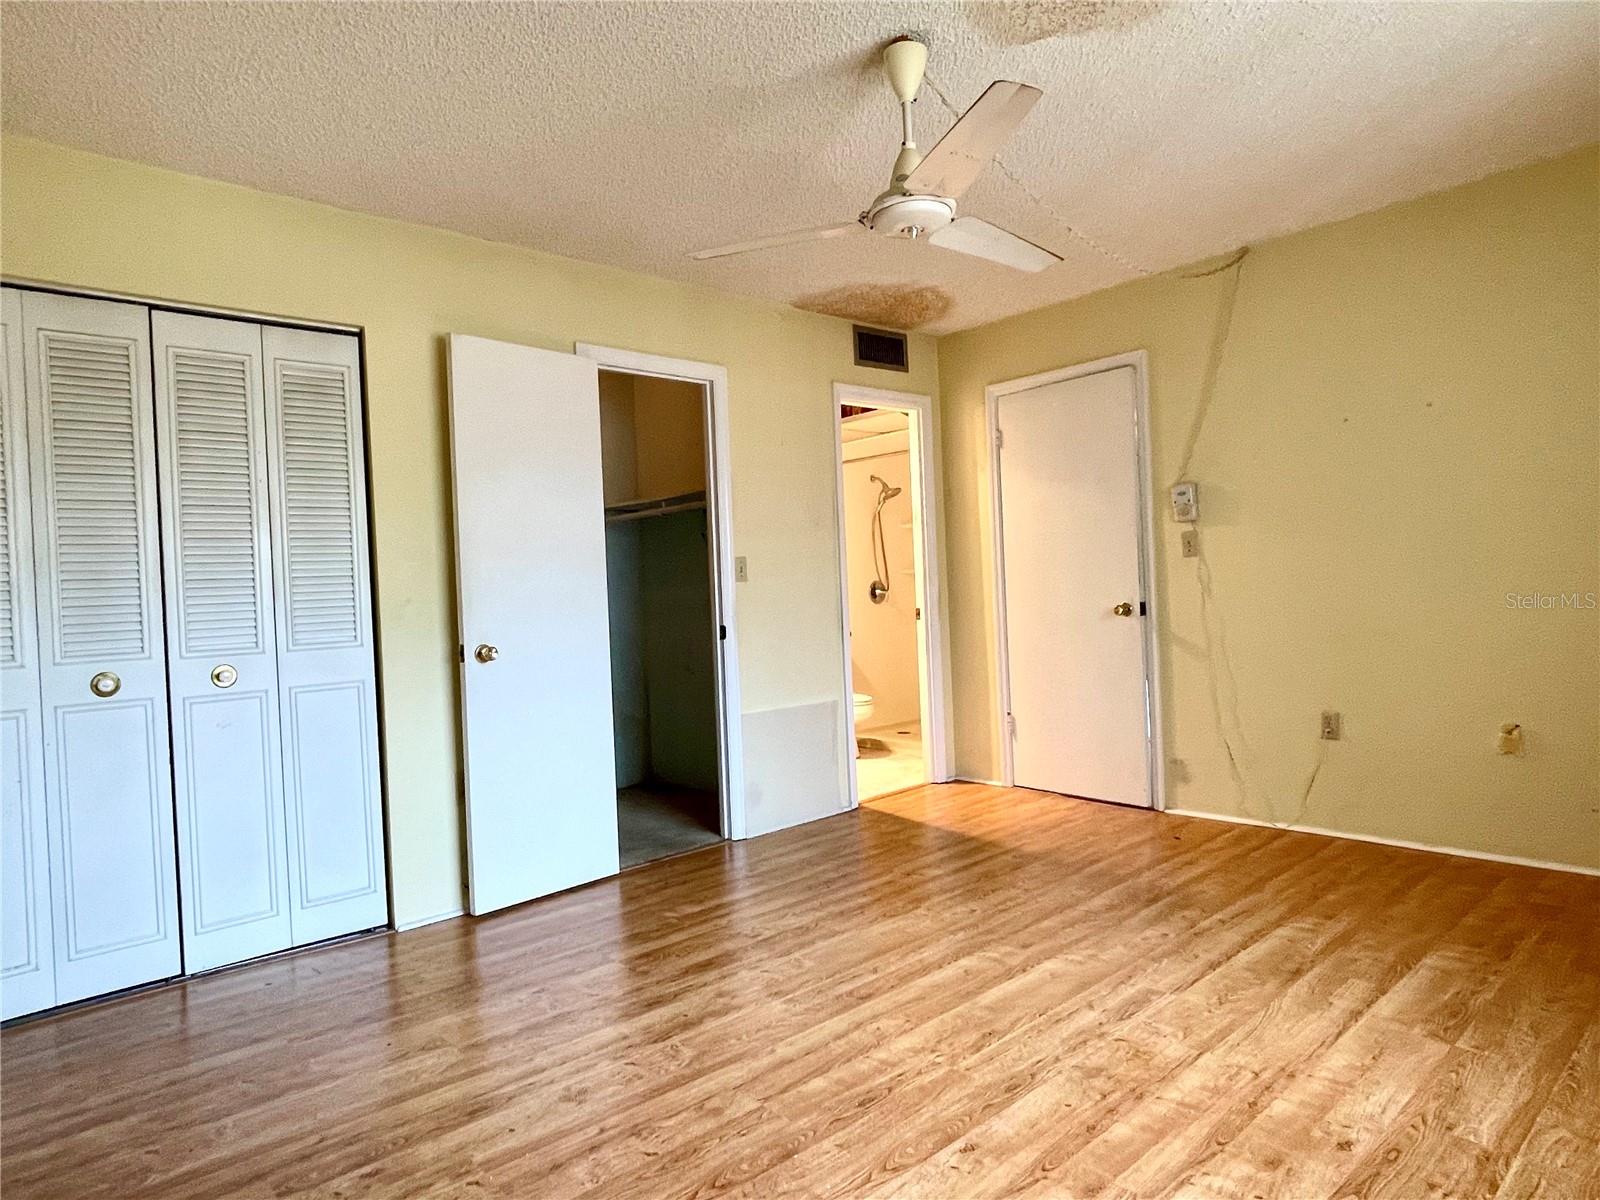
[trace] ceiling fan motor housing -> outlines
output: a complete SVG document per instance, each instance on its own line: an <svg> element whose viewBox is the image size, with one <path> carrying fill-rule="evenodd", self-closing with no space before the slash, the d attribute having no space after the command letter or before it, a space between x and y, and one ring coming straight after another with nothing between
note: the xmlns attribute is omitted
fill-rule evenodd
<svg viewBox="0 0 1600 1200"><path fill-rule="evenodd" d="M954 202L941 197L900 194L892 194L878 199L863 217L861 222L874 233L905 238L916 238L928 235L950 224L955 214Z"/></svg>

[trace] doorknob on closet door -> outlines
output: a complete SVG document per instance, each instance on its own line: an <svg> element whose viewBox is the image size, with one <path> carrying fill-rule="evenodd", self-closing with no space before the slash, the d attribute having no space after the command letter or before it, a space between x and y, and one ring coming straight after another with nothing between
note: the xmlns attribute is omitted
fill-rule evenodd
<svg viewBox="0 0 1600 1200"><path fill-rule="evenodd" d="M101 698L108 698L115 695L120 690L121 684L120 678L116 673L108 671L102 671L92 677L89 684L92 694Z"/></svg>
<svg viewBox="0 0 1600 1200"><path fill-rule="evenodd" d="M1112 610L1113 614L1120 617L1132 617L1134 609L1131 603L1127 602L1123 602L1114 606Z"/></svg>
<svg viewBox="0 0 1600 1200"><path fill-rule="evenodd" d="M500 653L497 647L489 644L478 644L473 655L478 662L487 664L497 659Z"/></svg>

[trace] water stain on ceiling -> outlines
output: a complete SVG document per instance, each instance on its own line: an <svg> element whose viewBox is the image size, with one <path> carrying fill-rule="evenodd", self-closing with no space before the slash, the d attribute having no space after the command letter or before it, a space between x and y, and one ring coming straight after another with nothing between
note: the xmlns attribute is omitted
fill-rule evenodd
<svg viewBox="0 0 1600 1200"><path fill-rule="evenodd" d="M792 301L795 307L808 311L842 318L874 326L899 330L911 330L943 317L951 307L954 298L940 287L929 285L869 284L847 285L800 297Z"/></svg>
<svg viewBox="0 0 1600 1200"><path fill-rule="evenodd" d="M1154 17L1165 7L1170 7L1170 0L967 0L966 11L972 25L1002 45L1025 45L1053 38L1124 29Z"/></svg>

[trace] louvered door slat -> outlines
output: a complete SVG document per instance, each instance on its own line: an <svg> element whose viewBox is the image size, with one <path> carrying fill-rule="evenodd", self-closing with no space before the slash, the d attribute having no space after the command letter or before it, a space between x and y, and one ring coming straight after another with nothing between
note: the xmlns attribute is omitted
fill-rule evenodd
<svg viewBox="0 0 1600 1200"><path fill-rule="evenodd" d="M293 648L328 648L359 643L360 608L354 563L356 555L353 484L357 464L352 456L350 378L341 368L314 363L282 362L277 367L282 459L288 641Z"/></svg>
<svg viewBox="0 0 1600 1200"><path fill-rule="evenodd" d="M151 564L141 514L135 379L135 340L123 338L86 338L44 329L38 339L51 465L58 606L57 653L65 661L93 660L110 656L144 656L150 652L145 572Z"/></svg>
<svg viewBox="0 0 1600 1200"><path fill-rule="evenodd" d="M0 419L0 667L14 667L19 665L16 624L20 607L16 593L16 583L19 573L13 565L14 540L11 531L14 507L12 503L6 429L12 405L21 405L20 386L13 387L8 375L14 370L20 376L20 364L13 342L20 346L20 304L13 304L15 293L7 292L6 317L4 324L4 338L0 340L0 381L5 381L5 419ZM15 319L12 314L13 306L17 309Z"/></svg>
<svg viewBox="0 0 1600 1200"><path fill-rule="evenodd" d="M175 489L180 617L185 655L260 650L262 609L257 569L257 504L252 458L256 450L251 405L259 390L251 388L248 373L260 369L252 357L173 348L168 351L175 450ZM220 573L213 568L220 559L231 568Z"/></svg>

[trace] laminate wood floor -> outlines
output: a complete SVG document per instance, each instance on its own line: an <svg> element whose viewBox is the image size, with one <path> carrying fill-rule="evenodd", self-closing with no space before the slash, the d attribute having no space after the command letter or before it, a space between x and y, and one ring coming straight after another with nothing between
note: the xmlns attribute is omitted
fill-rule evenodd
<svg viewBox="0 0 1600 1200"><path fill-rule="evenodd" d="M725 1196L992 1197L1594 1197L1600 1194L1600 880L966 784L905 792L864 810L743 844L722 844L481 921L461 920L252 966L6 1031L0 1044L3 1197L498 1196L534 1199Z"/></svg>

